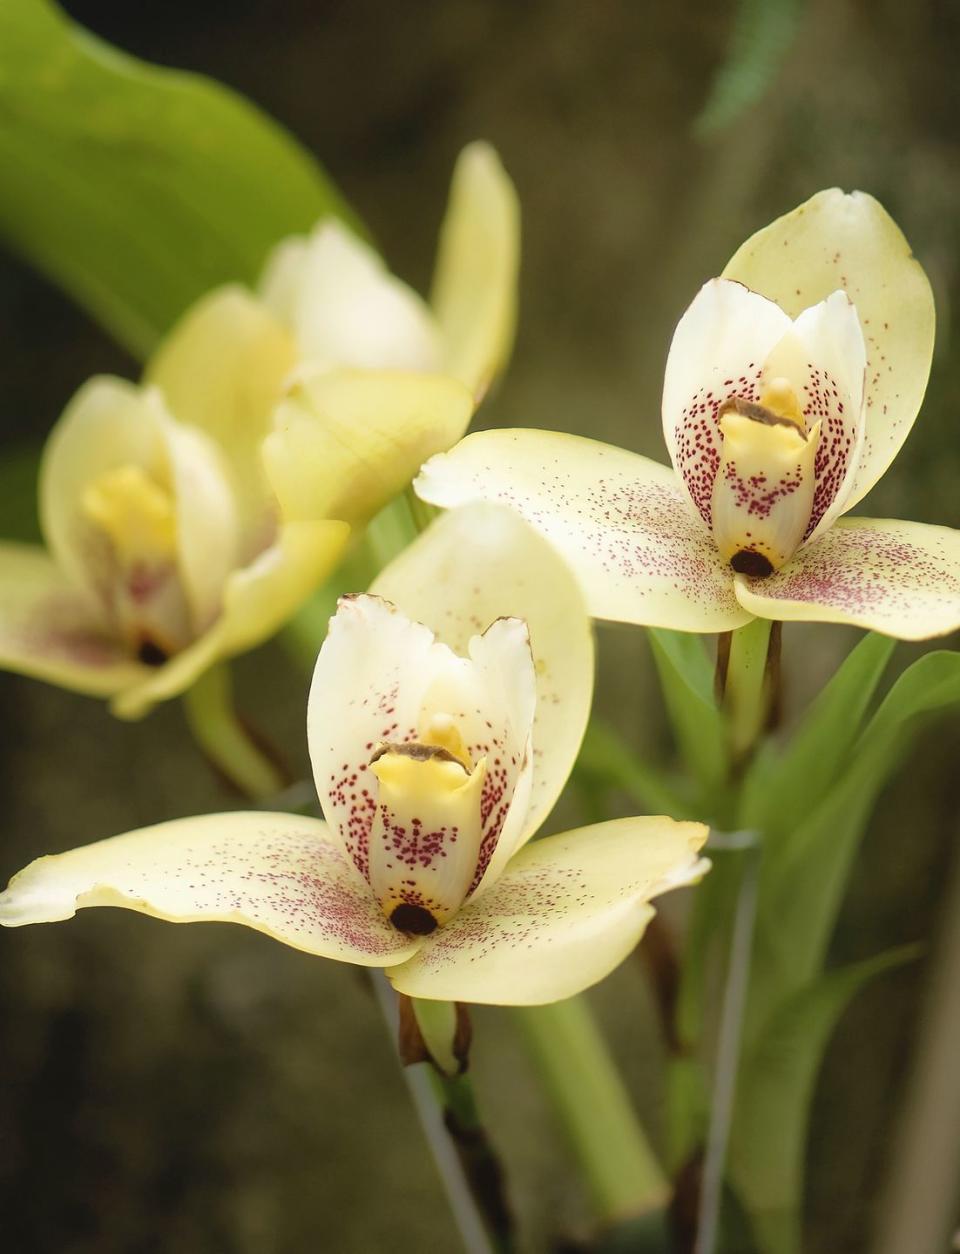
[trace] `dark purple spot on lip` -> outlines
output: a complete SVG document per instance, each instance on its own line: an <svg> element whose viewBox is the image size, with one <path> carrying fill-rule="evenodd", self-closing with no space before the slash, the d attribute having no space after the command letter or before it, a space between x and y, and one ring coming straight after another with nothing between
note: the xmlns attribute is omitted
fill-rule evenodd
<svg viewBox="0 0 960 1254"><path fill-rule="evenodd" d="M773 573L774 567L766 556L753 550L744 549L735 554L730 561L730 565L735 572L744 574L750 577L764 578Z"/></svg>
<svg viewBox="0 0 960 1254"><path fill-rule="evenodd" d="M402 903L393 910L390 916L390 921L397 930L412 935L430 935L438 926L437 921L429 911L422 906L406 903Z"/></svg>
<svg viewBox="0 0 960 1254"><path fill-rule="evenodd" d="M145 665L152 667L160 667L168 661L168 654L152 640L145 639L140 643L137 653L138 660Z"/></svg>

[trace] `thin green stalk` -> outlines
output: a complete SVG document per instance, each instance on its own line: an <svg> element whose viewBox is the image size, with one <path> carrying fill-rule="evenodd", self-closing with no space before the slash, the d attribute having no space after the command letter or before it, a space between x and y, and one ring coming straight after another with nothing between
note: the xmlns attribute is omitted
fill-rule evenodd
<svg viewBox="0 0 960 1254"><path fill-rule="evenodd" d="M257 746L238 718L232 699L232 682L228 664L222 663L207 671L184 695L183 702L187 722L196 741L205 755L240 791L253 800L260 801L281 791L285 784L282 773Z"/></svg>
<svg viewBox="0 0 960 1254"><path fill-rule="evenodd" d="M516 1008L514 1012L545 1087L582 1168L600 1216L607 1223L642 1215L662 1213L670 1198L669 1182L635 1115L630 1098L584 997L576 997L548 1005Z"/></svg>
<svg viewBox="0 0 960 1254"><path fill-rule="evenodd" d="M723 705L727 715L727 722L733 762L742 762L749 754L763 730L770 712L772 696L768 679L768 662L772 623L768 620L758 618L732 633L723 688Z"/></svg>

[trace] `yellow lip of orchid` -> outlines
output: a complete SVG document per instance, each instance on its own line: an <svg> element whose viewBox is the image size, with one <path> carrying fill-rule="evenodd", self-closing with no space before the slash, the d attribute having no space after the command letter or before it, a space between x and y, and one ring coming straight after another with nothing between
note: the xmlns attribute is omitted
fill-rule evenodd
<svg viewBox="0 0 960 1254"><path fill-rule="evenodd" d="M427 462L414 486L421 498L447 509L476 501L500 501L515 509L553 543L577 573L594 617L708 633L735 629L755 617L850 623L902 638L923 639L960 628L960 532L909 522L841 517L872 487L904 441L923 399L932 353L935 314L929 283L897 226L871 196L824 191L746 241L719 278L707 282L679 323L668 355L663 394L663 424L672 467L576 436L518 430L477 433Z"/></svg>
<svg viewBox="0 0 960 1254"><path fill-rule="evenodd" d="M649 898L701 877L708 865L697 855L707 833L701 825L660 818L619 820L529 843L572 768L589 710L594 665L589 623L576 582L547 544L509 510L483 504L439 518L381 580L428 619L441 618L461 654L378 596L344 599L317 662L307 715L311 758L326 821L262 812L200 816L148 828L37 861L15 878L0 899L0 924L11 926L69 918L80 907L115 904L175 922L219 920L243 923L307 952L385 969L396 989L419 997L527 1005L569 996L606 975L633 948L653 913ZM479 636L472 620L481 613L495 621ZM529 611L531 625L503 614L511 608Z"/></svg>

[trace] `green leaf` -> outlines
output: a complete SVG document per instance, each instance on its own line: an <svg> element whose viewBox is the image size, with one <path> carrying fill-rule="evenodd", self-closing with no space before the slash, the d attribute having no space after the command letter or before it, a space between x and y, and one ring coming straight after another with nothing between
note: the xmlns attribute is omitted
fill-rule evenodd
<svg viewBox="0 0 960 1254"><path fill-rule="evenodd" d="M667 710L682 757L706 795L713 795L723 786L727 773L726 735L722 716L715 699L713 668L700 637L694 634L649 627L647 634L659 676Z"/></svg>
<svg viewBox="0 0 960 1254"><path fill-rule="evenodd" d="M810 1103L823 1056L837 1022L854 995L874 977L917 958L921 947L912 945L894 949L869 960L835 970L797 992L780 1007L759 1039L742 1058L729 1158L729 1177L749 1212L760 1249L766 1254L800 1254L804 1156Z"/></svg>
<svg viewBox="0 0 960 1254"><path fill-rule="evenodd" d="M0 237L61 285L135 355L145 356L183 310L203 292L227 280L254 282L269 247L283 236L307 229L324 214L346 215L345 206L310 154L268 117L236 93L203 77L150 66L103 43L72 23L48 0L5 0L0 6L0 165L4 171L0 207Z"/></svg>
<svg viewBox="0 0 960 1254"><path fill-rule="evenodd" d="M783 837L804 820L845 769L848 754L860 730L863 719L897 641L869 632L853 649L810 706L785 749L778 751L769 744L754 761L744 781L741 804L741 825L762 831L770 854L770 841Z"/></svg>
<svg viewBox="0 0 960 1254"><path fill-rule="evenodd" d="M708 98L694 125L695 132L703 138L735 122L751 105L759 101L773 85L784 58L796 34L803 6L802 0L738 0L728 57L718 70Z"/></svg>
<svg viewBox="0 0 960 1254"><path fill-rule="evenodd" d="M664 814L677 819L693 818L690 806L676 791L663 772L649 763L641 761L612 727L594 717L588 726L574 770L577 781L588 787L621 789L646 814Z"/></svg>

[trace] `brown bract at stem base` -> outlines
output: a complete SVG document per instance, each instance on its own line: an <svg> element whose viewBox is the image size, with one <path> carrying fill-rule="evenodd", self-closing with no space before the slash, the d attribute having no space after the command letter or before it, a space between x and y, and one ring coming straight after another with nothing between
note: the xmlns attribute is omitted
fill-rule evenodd
<svg viewBox="0 0 960 1254"><path fill-rule="evenodd" d="M442 1076L447 1074L439 1065L431 1054L424 1039L414 1011L412 998L398 993L398 1052L402 1065L407 1066L425 1062L430 1063ZM455 1004L456 1024L452 1051L459 1065L457 1074L463 1074L469 1066L469 1053L473 1035L472 1023L467 1006L459 1002Z"/></svg>

